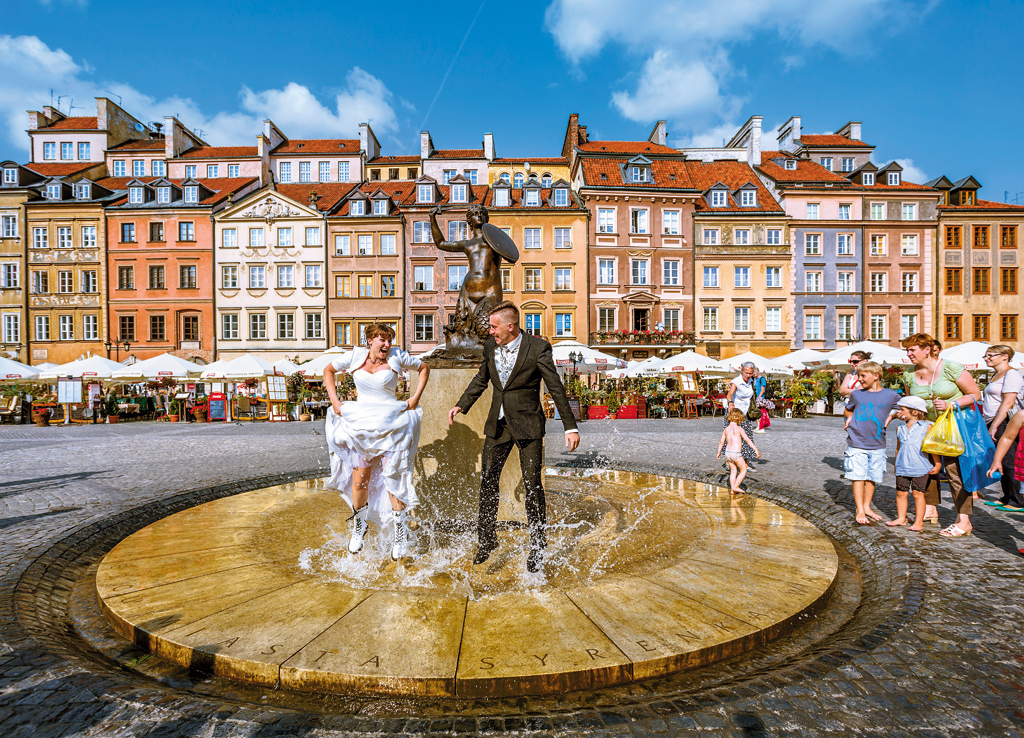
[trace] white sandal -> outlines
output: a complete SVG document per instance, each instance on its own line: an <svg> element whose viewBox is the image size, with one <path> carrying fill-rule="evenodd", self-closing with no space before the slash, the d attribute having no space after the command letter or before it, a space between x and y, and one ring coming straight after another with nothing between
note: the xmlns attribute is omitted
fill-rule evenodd
<svg viewBox="0 0 1024 738"><path fill-rule="evenodd" d="M941 536L948 537L959 537L972 535L972 530L965 530L960 528L956 525L952 524L945 529L939 532Z"/></svg>

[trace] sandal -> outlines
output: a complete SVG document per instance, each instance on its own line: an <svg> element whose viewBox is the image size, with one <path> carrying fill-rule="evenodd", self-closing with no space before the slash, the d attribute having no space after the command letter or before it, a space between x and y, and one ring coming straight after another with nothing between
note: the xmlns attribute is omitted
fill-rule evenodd
<svg viewBox="0 0 1024 738"><path fill-rule="evenodd" d="M960 537L972 535L973 529L969 530L960 529L957 525L953 524L940 532L940 535L947 537Z"/></svg>
<svg viewBox="0 0 1024 738"><path fill-rule="evenodd" d="M1024 512L1024 507L1019 507L1007 505L999 505L995 508L998 510L1008 512Z"/></svg>

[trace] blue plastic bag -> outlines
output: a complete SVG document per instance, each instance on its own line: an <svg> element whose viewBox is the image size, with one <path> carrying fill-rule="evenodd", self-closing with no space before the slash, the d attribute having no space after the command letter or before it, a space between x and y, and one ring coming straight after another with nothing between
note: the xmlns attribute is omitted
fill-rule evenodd
<svg viewBox="0 0 1024 738"><path fill-rule="evenodd" d="M970 492L978 492L993 482L985 475L994 457L995 447L981 412L975 402L966 408L959 408L954 404L956 421L964 444L964 452L959 458L960 473L965 489Z"/></svg>

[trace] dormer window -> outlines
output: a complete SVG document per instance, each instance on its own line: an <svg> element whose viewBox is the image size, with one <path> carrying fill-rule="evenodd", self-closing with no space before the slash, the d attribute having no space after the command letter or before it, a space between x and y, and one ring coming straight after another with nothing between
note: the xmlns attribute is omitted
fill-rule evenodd
<svg viewBox="0 0 1024 738"><path fill-rule="evenodd" d="M53 199L55 200L60 199L60 191L61 187L60 184L48 184L46 190L46 195L48 199Z"/></svg>
<svg viewBox="0 0 1024 738"><path fill-rule="evenodd" d="M648 182L648 169L644 166L632 165L630 169L631 174L630 178L632 182Z"/></svg>
<svg viewBox="0 0 1024 738"><path fill-rule="evenodd" d="M509 207L509 190L505 188L499 188L494 190L494 207Z"/></svg>
<svg viewBox="0 0 1024 738"><path fill-rule="evenodd" d="M506 183L510 184L511 182L510 176L508 172L503 172L499 175L498 179Z"/></svg>
<svg viewBox="0 0 1024 738"><path fill-rule="evenodd" d="M756 191L752 189L745 189L740 191L740 205L743 207L752 207L756 206Z"/></svg>
<svg viewBox="0 0 1024 738"><path fill-rule="evenodd" d="M786 159L785 161L784 168L787 170L797 170L797 163L795 159Z"/></svg>
<svg viewBox="0 0 1024 738"><path fill-rule="evenodd" d="M388 199L378 199L374 201L374 215L378 215L382 216L388 214Z"/></svg>
<svg viewBox="0 0 1024 738"><path fill-rule="evenodd" d="M157 202L160 204L165 204L170 203L171 199L171 188L168 186L162 186L157 189Z"/></svg>
<svg viewBox="0 0 1024 738"><path fill-rule="evenodd" d="M450 189L451 197L451 202L456 203L463 203L467 202L467 185L463 184L453 184Z"/></svg>
<svg viewBox="0 0 1024 738"><path fill-rule="evenodd" d="M568 196L568 188L561 188L554 189L554 203L556 207L564 207L568 206L569 197Z"/></svg>
<svg viewBox="0 0 1024 738"><path fill-rule="evenodd" d="M727 203L727 198L725 190L713 190L711 193L711 203L712 207L725 207Z"/></svg>
<svg viewBox="0 0 1024 738"><path fill-rule="evenodd" d="M900 183L900 172L888 172L888 186L898 186Z"/></svg>
<svg viewBox="0 0 1024 738"><path fill-rule="evenodd" d="M91 188L89 184L79 184L75 186L75 195L77 199L82 200L86 200L90 199L91 195Z"/></svg>
<svg viewBox="0 0 1024 738"><path fill-rule="evenodd" d="M198 194L198 186L191 185L184 188L184 199L185 203L198 203L199 199Z"/></svg>
<svg viewBox="0 0 1024 738"><path fill-rule="evenodd" d="M6 185L17 184L17 169L13 168L5 168L3 175L3 183Z"/></svg>
<svg viewBox="0 0 1024 738"><path fill-rule="evenodd" d="M874 181L874 176L875 176L873 172L864 172L862 182L866 186L873 186L875 182Z"/></svg>
<svg viewBox="0 0 1024 738"><path fill-rule="evenodd" d="M518 189L523 187L525 179L524 175L521 173L515 173L513 180L514 187Z"/></svg>
<svg viewBox="0 0 1024 738"><path fill-rule="evenodd" d="M129 204L142 204L144 201L144 193L142 187L129 187Z"/></svg>
<svg viewBox="0 0 1024 738"><path fill-rule="evenodd" d="M352 216L361 216L365 215L364 201L360 200L353 200L350 204L350 209L349 214Z"/></svg>
<svg viewBox="0 0 1024 738"><path fill-rule="evenodd" d="M553 179L551 173L545 173L542 177L541 181L543 188L550 188L552 184Z"/></svg>
<svg viewBox="0 0 1024 738"><path fill-rule="evenodd" d="M524 191L524 207L538 207L540 203L539 190L535 188L531 188Z"/></svg>
<svg viewBox="0 0 1024 738"><path fill-rule="evenodd" d="M433 202L433 187L428 184L421 184L417 186L417 202L422 203L429 203Z"/></svg>

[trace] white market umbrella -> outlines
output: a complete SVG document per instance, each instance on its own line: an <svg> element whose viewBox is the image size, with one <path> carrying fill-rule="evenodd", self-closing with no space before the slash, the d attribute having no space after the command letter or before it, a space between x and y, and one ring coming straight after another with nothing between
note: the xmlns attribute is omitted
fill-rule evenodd
<svg viewBox="0 0 1024 738"><path fill-rule="evenodd" d="M286 358L283 358L272 362L273 366L278 373L282 373L287 376L293 375L296 371L299 371L299 366Z"/></svg>
<svg viewBox="0 0 1024 738"><path fill-rule="evenodd" d="M790 376L794 373L789 367L750 351L720 361L723 367L723 373L739 372L743 363L753 363L762 374L768 374L786 376Z"/></svg>
<svg viewBox="0 0 1024 738"><path fill-rule="evenodd" d="M634 366L626 370L625 376L629 378L644 377L652 377L657 376L661 373L659 366L662 360L656 357L649 357L648 359L641 361Z"/></svg>
<svg viewBox="0 0 1024 738"><path fill-rule="evenodd" d="M722 367L720 362L692 350L688 350L661 360L658 368L662 374L666 374L721 371Z"/></svg>
<svg viewBox="0 0 1024 738"><path fill-rule="evenodd" d="M870 341L860 341L827 353L819 359L804 362L808 367L813 368L831 367L836 368L852 368L848 361L850 354L856 351L862 351L871 353L871 361L882 364L900 366L910 366L911 364L904 349Z"/></svg>
<svg viewBox="0 0 1024 738"><path fill-rule="evenodd" d="M40 369L4 357L0 357L0 380L12 380L33 378L40 373Z"/></svg>
<svg viewBox="0 0 1024 738"><path fill-rule="evenodd" d="M631 360L626 363L626 366L622 368L609 370L606 374L606 378L617 379L626 378L630 370L641 363L640 361Z"/></svg>
<svg viewBox="0 0 1024 738"><path fill-rule="evenodd" d="M127 367L116 370L109 377L114 380L156 380L166 377L177 379L181 379L198 377L208 367L200 365L169 353L161 355L137 362Z"/></svg>
<svg viewBox="0 0 1024 738"><path fill-rule="evenodd" d="M123 364L108 359L100 356L95 355L88 358L70 362L40 373L37 378L41 380L56 380L61 377L90 378L99 378L108 379L113 372L125 368Z"/></svg>
<svg viewBox="0 0 1024 738"><path fill-rule="evenodd" d="M298 370L304 377L309 378L315 377L322 378L323 372L326 367L338 358L338 354L326 352L319 356L298 366Z"/></svg>
<svg viewBox="0 0 1024 738"><path fill-rule="evenodd" d="M586 373L606 371L613 368L622 368L626 363L617 358L596 350L576 341L563 341L551 346L555 366L562 369L572 368L573 364L569 357L569 353L578 353L584 358L575 365L576 370Z"/></svg>
<svg viewBox="0 0 1024 738"><path fill-rule="evenodd" d="M789 368L802 370L806 368L806 363L820 360L824 357L826 352L804 348L776 358L772 360Z"/></svg>
<svg viewBox="0 0 1024 738"><path fill-rule="evenodd" d="M954 361L964 365L967 370L975 371L988 369L983 357L990 344L976 341L972 341L947 348L940 352L939 358Z"/></svg>
<svg viewBox="0 0 1024 738"><path fill-rule="evenodd" d="M55 368L59 366L58 364L51 362L44 362L44 363L33 366L41 373Z"/></svg>
<svg viewBox="0 0 1024 738"><path fill-rule="evenodd" d="M274 366L271 362L248 353L226 362L220 368L213 365L206 366L200 377L204 379L216 379L239 380L262 377L275 374Z"/></svg>
<svg viewBox="0 0 1024 738"><path fill-rule="evenodd" d="M326 350L324 353L333 354L338 354L343 353L350 350L339 346L335 346ZM442 343L441 346L445 346Z"/></svg>

